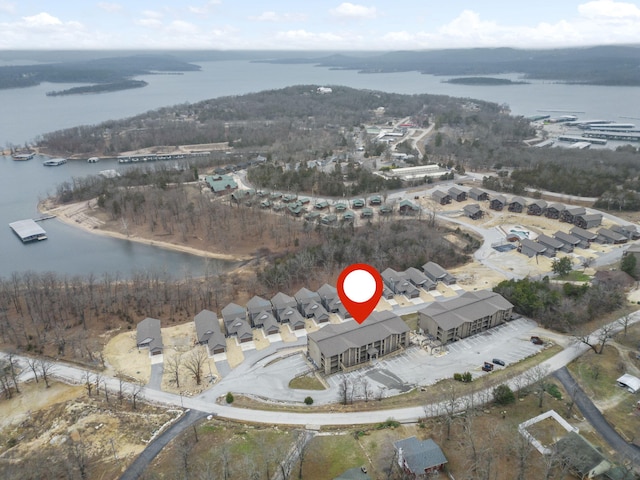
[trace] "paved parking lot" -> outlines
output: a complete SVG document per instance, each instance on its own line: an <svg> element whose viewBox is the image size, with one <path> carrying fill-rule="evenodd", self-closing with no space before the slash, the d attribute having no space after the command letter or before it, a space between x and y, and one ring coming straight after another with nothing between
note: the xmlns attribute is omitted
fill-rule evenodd
<svg viewBox="0 0 640 480"><path fill-rule="evenodd" d="M529 341L531 332L536 326L535 322L521 318L494 328L490 330L446 346L447 353L440 356L431 356L422 348L413 345L401 354L377 361L366 367L349 373L332 375L328 380L330 385L337 388L345 376L352 384L359 385L365 378L375 393L383 389L385 395L396 394L416 386L430 385L442 379L451 378L456 373L471 372L474 377L487 374L481 370L483 362L498 358L506 362L506 367L494 366L498 369L504 368L540 351L543 347L534 345Z"/></svg>

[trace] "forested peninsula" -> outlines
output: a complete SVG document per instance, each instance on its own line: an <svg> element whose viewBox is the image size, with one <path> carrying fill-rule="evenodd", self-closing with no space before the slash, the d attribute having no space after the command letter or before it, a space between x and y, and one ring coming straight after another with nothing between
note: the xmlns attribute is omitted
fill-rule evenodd
<svg viewBox="0 0 640 480"><path fill-rule="evenodd" d="M60 83L80 83L93 85L47 93L60 95L94 93L144 87L146 82L132 80L132 76L146 75L158 72L174 72L197 71L200 67L170 55L158 54L145 54L117 57L100 58L91 60L65 61L43 64L6 66L0 67L0 89L27 87L38 85L43 82Z"/></svg>

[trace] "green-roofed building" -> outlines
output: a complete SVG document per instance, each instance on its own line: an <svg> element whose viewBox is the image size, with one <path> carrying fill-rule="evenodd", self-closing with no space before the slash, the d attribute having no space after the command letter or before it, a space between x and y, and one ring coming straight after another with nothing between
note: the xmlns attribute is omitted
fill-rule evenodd
<svg viewBox="0 0 640 480"><path fill-rule="evenodd" d="M366 203L365 203L364 199L353 199L351 203L352 208L356 209L358 208L362 208L364 207Z"/></svg>
<svg viewBox="0 0 640 480"><path fill-rule="evenodd" d="M416 214L420 211L419 207L408 200L402 200L399 205L399 213L402 215L411 215Z"/></svg>
<svg viewBox="0 0 640 480"><path fill-rule="evenodd" d="M337 215L333 214L327 214L329 215L325 215L321 220L321 223L327 225L329 225L335 223L337 220Z"/></svg>
<svg viewBox="0 0 640 480"><path fill-rule="evenodd" d="M231 176L225 175L212 175L206 177L206 181L208 185L215 194L223 194L231 192L238 188L237 184Z"/></svg>
<svg viewBox="0 0 640 480"><path fill-rule="evenodd" d="M361 214L361 218L373 218L373 213L374 215L373 209L368 207L364 207L362 210Z"/></svg>
<svg viewBox="0 0 640 480"><path fill-rule="evenodd" d="M301 198L298 201L304 205L310 203L310 199L305 197Z"/></svg>
<svg viewBox="0 0 640 480"><path fill-rule="evenodd" d="M355 218L355 214L351 211L347 211L343 214L342 219L343 221L348 222L354 222Z"/></svg>
<svg viewBox="0 0 640 480"><path fill-rule="evenodd" d="M374 195L369 198L369 205L374 206L381 205L382 203L382 197L379 195Z"/></svg>
<svg viewBox="0 0 640 480"><path fill-rule="evenodd" d="M316 211L312 211L308 213L307 213L304 218L308 221L316 221L321 217L321 213L320 213Z"/></svg>
<svg viewBox="0 0 640 480"><path fill-rule="evenodd" d="M298 202L294 202L296 203L289 204L287 208L291 214L297 217L299 216L306 211L303 206Z"/></svg>
<svg viewBox="0 0 640 480"><path fill-rule="evenodd" d="M342 202L339 202L334 205L335 212L342 212L348 209L347 204Z"/></svg>
<svg viewBox="0 0 640 480"><path fill-rule="evenodd" d="M328 201L324 200L317 202L314 206L316 209L321 210L322 210L329 207L329 205Z"/></svg>
<svg viewBox="0 0 640 480"><path fill-rule="evenodd" d="M282 201L287 203L291 202L295 202L297 199L297 195L295 194L286 194L282 196Z"/></svg>
<svg viewBox="0 0 640 480"><path fill-rule="evenodd" d="M389 205L385 204L380 207L379 212L380 215L384 215L391 214L393 211L392 207Z"/></svg>

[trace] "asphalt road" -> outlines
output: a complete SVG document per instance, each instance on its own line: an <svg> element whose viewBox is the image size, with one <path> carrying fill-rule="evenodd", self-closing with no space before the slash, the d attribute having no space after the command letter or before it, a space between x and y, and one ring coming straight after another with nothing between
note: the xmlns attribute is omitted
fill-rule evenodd
<svg viewBox="0 0 640 480"><path fill-rule="evenodd" d="M193 425L194 423L208 415L207 413L195 410L189 410L176 422L152 441L134 461L121 476L119 480L136 480L142 475L150 463L169 442L185 430Z"/></svg>
<svg viewBox="0 0 640 480"><path fill-rule="evenodd" d="M640 448L626 442L607 421L602 414L576 382L566 367L562 367L553 374L562 384L566 390L572 397L583 415L600 435L623 460L629 459L638 467L640 467Z"/></svg>

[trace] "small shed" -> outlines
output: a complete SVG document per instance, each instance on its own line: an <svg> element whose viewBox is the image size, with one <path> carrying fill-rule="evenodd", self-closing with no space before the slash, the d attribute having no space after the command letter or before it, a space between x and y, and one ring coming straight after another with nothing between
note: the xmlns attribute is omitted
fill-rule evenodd
<svg viewBox="0 0 640 480"><path fill-rule="evenodd" d="M402 200L399 204L399 214L402 215L414 215L420 212L420 207L419 207L408 200Z"/></svg>
<svg viewBox="0 0 640 480"><path fill-rule="evenodd" d="M624 374L616 380L619 386L627 389L630 393L634 394L640 391L640 378L634 376L630 374Z"/></svg>

